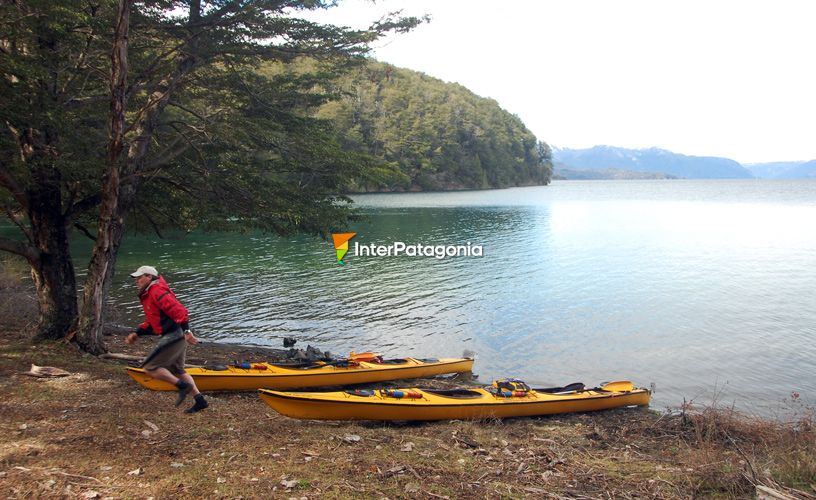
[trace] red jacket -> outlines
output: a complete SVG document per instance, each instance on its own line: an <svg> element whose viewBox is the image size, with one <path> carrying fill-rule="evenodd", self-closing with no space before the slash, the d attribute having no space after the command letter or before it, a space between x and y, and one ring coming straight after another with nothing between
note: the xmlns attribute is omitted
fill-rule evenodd
<svg viewBox="0 0 816 500"><path fill-rule="evenodd" d="M188 311L178 300L162 276L155 279L140 293L139 297L146 316L146 321L139 326L136 334L143 335L152 333L159 335L174 331L179 327L183 330L188 330L189 324Z"/></svg>

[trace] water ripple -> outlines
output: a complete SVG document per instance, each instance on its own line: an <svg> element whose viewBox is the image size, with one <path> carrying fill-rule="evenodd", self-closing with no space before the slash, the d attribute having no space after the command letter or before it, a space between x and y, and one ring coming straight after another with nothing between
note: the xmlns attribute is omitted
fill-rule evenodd
<svg viewBox="0 0 816 500"><path fill-rule="evenodd" d="M292 336L338 353L372 348L387 355L454 356L467 349L478 352L476 370L482 377L519 376L539 385L630 378L640 384L657 383L656 406L677 405L685 399L723 397L739 404L770 407L796 390L811 404L816 403L816 381L812 378L816 313L811 302L816 279L816 183L720 182L557 183L550 187L478 192L358 196L368 218L355 229L358 243L482 244L485 257L443 259L419 257L366 257L349 254L345 268L335 264L332 244L307 237L285 239L262 235L192 235L184 239L157 242L136 238L125 240L112 297L129 320L137 322L141 313L125 271L146 262L158 266L190 310L194 325L206 339L279 346L281 337Z"/></svg>

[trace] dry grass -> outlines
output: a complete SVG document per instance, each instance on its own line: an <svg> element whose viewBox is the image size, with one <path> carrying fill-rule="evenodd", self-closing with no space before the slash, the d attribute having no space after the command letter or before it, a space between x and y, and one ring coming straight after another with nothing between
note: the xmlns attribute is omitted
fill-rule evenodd
<svg viewBox="0 0 816 500"><path fill-rule="evenodd" d="M790 421L773 421L748 417L729 409L707 408L699 412L682 415L679 421L679 435L692 446L701 463L719 455L719 450L725 449L732 450L739 458L739 469L731 467L724 471L732 477L727 483L735 489L725 492L739 494L752 491L755 485L763 485L782 490L788 488L816 493L816 430L813 412L806 408ZM703 491L716 491L715 485L720 484L718 478L704 477L700 484Z"/></svg>
<svg viewBox="0 0 816 500"><path fill-rule="evenodd" d="M0 346L0 390L4 396L0 407L0 494L10 498L95 495L115 497L249 498L280 497L362 498L569 497L741 497L753 495L754 484L781 485L814 493L814 422L780 423L749 420L730 412L708 411L664 416L647 410L625 410L547 418L479 422L459 421L401 425L395 424L299 421L277 415L253 394L217 394L211 397L212 408L190 417L172 406L173 394L145 391L123 374L121 365L81 355L63 344L30 345L7 336ZM20 374L32 363L62 367L74 375L60 379L33 379Z"/></svg>

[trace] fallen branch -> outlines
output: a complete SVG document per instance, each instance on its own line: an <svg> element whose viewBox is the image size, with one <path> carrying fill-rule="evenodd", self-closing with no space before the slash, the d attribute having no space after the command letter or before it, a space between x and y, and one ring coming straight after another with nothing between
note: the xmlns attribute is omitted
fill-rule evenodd
<svg viewBox="0 0 816 500"><path fill-rule="evenodd" d="M422 477L409 465L408 465L404 467L406 468L405 469L412 473L418 480L423 481L424 481Z"/></svg>
<svg viewBox="0 0 816 500"><path fill-rule="evenodd" d="M32 364L31 369L27 372L23 372L24 376L25 375L41 378L52 377L61 377L70 376L71 373L61 369L53 367L45 366L39 366Z"/></svg>
<svg viewBox="0 0 816 500"><path fill-rule="evenodd" d="M796 498L780 491L776 490L772 488L761 485L756 485L756 498L762 500L796 500Z"/></svg>
<svg viewBox="0 0 816 500"><path fill-rule="evenodd" d="M61 471L55 470L51 470L46 473L53 474L57 474L62 475L68 477L75 477L95 481L100 484L105 484L104 482L94 477L68 473Z"/></svg>
<svg viewBox="0 0 816 500"><path fill-rule="evenodd" d="M434 498L447 499L449 500L451 498L448 496L444 496L435 494L426 490L422 490L422 491L424 494Z"/></svg>
<svg viewBox="0 0 816 500"><path fill-rule="evenodd" d="M141 361L143 358L139 356L125 354L119 353L112 353L107 353L99 354L99 358L104 359L113 359L129 361Z"/></svg>

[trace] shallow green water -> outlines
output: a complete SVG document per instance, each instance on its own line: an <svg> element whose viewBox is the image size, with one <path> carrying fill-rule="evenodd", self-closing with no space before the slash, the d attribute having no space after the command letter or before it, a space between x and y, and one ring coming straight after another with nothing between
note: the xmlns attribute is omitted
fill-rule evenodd
<svg viewBox="0 0 816 500"><path fill-rule="evenodd" d="M344 267L337 264L332 243L305 237L286 239L262 235L193 235L177 240L158 240L150 236L129 237L122 247L113 298L133 324L140 320L140 310L126 272L142 264L156 265L192 312L192 322L202 337L212 340L279 346L286 335L340 354L353 350L375 350L391 356L459 356L466 350L478 352L475 370L486 383L493 377L514 376L540 385L628 378L643 386L656 382L655 406L678 405L685 398L708 404L713 399L766 413L779 411L794 390L805 404L816 404L816 348L816 182L738 181L561 181L546 187L452 193L425 193L357 196L369 219L351 229L357 232ZM427 245L482 245L483 257L364 257L354 254L353 243L386 245L396 241Z"/></svg>

